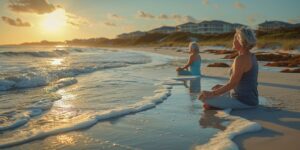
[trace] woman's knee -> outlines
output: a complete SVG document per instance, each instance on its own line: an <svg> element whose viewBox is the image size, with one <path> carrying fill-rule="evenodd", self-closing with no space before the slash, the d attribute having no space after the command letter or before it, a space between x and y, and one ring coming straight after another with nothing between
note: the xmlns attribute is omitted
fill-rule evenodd
<svg viewBox="0 0 300 150"><path fill-rule="evenodd" d="M216 97L210 98L206 100L205 101L204 103L208 105L216 107L221 108L221 107L223 104L224 103L222 99L224 98L222 97L218 96L220 97Z"/></svg>
<svg viewBox="0 0 300 150"><path fill-rule="evenodd" d="M231 108L235 108L235 107L239 106L239 102L236 100L228 96L228 94L224 94L224 95L211 98L206 100L205 103L211 106L223 109Z"/></svg>
<svg viewBox="0 0 300 150"><path fill-rule="evenodd" d="M191 75L191 72L186 70L181 70L176 72L178 73L176 74L181 75Z"/></svg>

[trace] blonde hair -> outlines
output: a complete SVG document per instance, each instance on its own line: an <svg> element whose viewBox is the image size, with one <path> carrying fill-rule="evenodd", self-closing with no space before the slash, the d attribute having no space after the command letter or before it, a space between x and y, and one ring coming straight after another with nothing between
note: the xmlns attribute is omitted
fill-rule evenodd
<svg viewBox="0 0 300 150"><path fill-rule="evenodd" d="M257 39L256 38L255 33L249 28L246 27L236 28L235 39L239 42L241 46L249 50L253 48L256 44Z"/></svg>
<svg viewBox="0 0 300 150"><path fill-rule="evenodd" d="M196 52L199 53L199 47L197 43L195 42L190 42L189 45L189 50L193 50L192 49Z"/></svg>

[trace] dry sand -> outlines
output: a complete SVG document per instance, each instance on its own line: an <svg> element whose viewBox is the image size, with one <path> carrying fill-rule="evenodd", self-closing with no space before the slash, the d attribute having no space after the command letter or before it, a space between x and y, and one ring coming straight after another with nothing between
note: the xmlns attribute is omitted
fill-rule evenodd
<svg viewBox="0 0 300 150"><path fill-rule="evenodd" d="M265 72L259 72L259 84L258 88L260 96L266 97L271 103L271 107L260 107L256 109L248 110L241 110L232 112L233 115L241 116L247 119L260 123L263 128L260 132L244 134L239 136L234 139L241 149L254 150L278 150L286 149L289 150L300 150L300 142L298 142L300 135L300 74ZM147 48L142 47L140 48L127 48L131 50L138 50L151 52L174 56L187 57L186 48L155 48L151 47ZM228 68L210 68L204 67L202 71L204 75L224 80L228 80ZM224 57L221 55L217 55L201 53L202 58L219 58Z"/></svg>

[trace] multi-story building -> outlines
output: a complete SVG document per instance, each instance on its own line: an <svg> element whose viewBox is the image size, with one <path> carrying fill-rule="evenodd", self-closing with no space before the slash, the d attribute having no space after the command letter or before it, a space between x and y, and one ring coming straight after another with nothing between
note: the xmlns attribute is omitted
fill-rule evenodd
<svg viewBox="0 0 300 150"><path fill-rule="evenodd" d="M196 33L198 30L198 25L197 23L189 22L187 23L186 23L176 26L176 31L179 32L185 32Z"/></svg>
<svg viewBox="0 0 300 150"><path fill-rule="evenodd" d="M281 28L292 28L296 26L294 24L286 23L288 22L276 21L266 21L258 25L258 30L264 31L268 31Z"/></svg>
<svg viewBox="0 0 300 150"><path fill-rule="evenodd" d="M186 32L202 34L216 34L229 32L233 31L237 28L246 25L238 24L233 24L226 22L217 20L214 20L210 21L203 21L199 23L191 23L191 22L183 24L177 26L177 31L182 32Z"/></svg>

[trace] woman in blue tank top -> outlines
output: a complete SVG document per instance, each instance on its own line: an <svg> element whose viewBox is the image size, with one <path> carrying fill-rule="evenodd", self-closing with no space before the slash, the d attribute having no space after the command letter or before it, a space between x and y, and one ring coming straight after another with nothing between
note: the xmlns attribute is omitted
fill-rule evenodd
<svg viewBox="0 0 300 150"><path fill-rule="evenodd" d="M201 69L200 71L201 63L201 58L199 54L199 48L196 42L191 42L189 45L189 52L190 54L188 62L182 67L178 67L176 70L179 76L180 75L188 75L201 76ZM189 71L188 69L189 67Z"/></svg>
<svg viewBox="0 0 300 150"><path fill-rule="evenodd" d="M252 30L242 27L244 28L237 29L234 37L233 44L233 48L238 52L238 56L235 58L231 68L232 70L231 76L229 81L224 85L215 85L212 89L212 91L203 91L198 98L204 102L204 107L209 109L214 107L222 109L230 108L235 109L253 108L258 105L257 77L258 75L258 64L255 55L249 51L255 46L256 42L255 34Z"/></svg>

